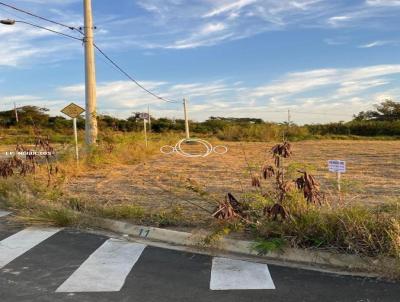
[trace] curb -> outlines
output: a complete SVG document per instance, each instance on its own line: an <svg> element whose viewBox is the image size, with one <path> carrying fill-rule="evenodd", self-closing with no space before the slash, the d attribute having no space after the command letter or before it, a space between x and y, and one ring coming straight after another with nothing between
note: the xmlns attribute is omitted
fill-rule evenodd
<svg viewBox="0 0 400 302"><path fill-rule="evenodd" d="M385 258L380 259L374 258L362 257L355 255L350 255L305 249L286 248L281 251L273 251L261 256L252 248L254 242L241 240L227 239L221 239L216 247L207 248L201 245L201 240L205 237L206 233L190 233L164 229L153 227L134 225L124 222L107 219L97 218L92 218L91 225L101 229L124 235L128 235L146 241L153 241L203 250L207 250L218 251L224 253L230 253L239 254L243 256L257 256L262 259L274 261L280 264L293 266L297 264L303 268L328 270L331 269L340 274L350 274L358 276L373 277L380 277L379 271L389 271L397 265L395 259Z"/></svg>

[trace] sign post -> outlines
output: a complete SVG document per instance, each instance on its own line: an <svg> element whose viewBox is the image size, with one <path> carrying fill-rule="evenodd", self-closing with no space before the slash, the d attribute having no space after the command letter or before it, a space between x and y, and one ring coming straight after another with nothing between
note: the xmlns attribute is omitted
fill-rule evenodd
<svg viewBox="0 0 400 302"><path fill-rule="evenodd" d="M79 161L79 155L78 142L77 123L77 117L79 117L85 110L81 107L73 103L72 103L60 111L73 119L73 129L74 133L75 149L75 155L77 163L78 165Z"/></svg>
<svg viewBox="0 0 400 302"><path fill-rule="evenodd" d="M77 162L79 162L79 157L78 142L77 125L77 118L73 118L73 128L74 132L75 148L75 154Z"/></svg>
<svg viewBox="0 0 400 302"><path fill-rule="evenodd" d="M339 193L341 193L341 174L346 172L346 162L342 160L329 160L328 163L328 167L330 172L332 172L336 173L337 177L337 188Z"/></svg>
<svg viewBox="0 0 400 302"><path fill-rule="evenodd" d="M147 113L140 113L139 118L142 119L143 119L144 127L144 131L145 143L147 149L148 146L147 129L147 127L146 123L150 120L150 115Z"/></svg>

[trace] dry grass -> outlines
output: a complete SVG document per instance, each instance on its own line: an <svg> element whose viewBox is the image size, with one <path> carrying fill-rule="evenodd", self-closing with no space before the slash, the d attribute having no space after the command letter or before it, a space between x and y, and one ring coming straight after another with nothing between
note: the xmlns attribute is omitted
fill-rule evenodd
<svg viewBox="0 0 400 302"><path fill-rule="evenodd" d="M303 248L320 248L376 257L389 256L400 259L400 216L398 195L399 191L400 165L398 151L400 142L394 141L311 141L292 143L292 158L281 158L286 176L291 180L304 167L315 176L331 201L320 206L306 201L305 197L293 188L288 199L283 202L289 216L274 220L262 212L277 202L263 195L271 184L271 179L261 180L260 176L264 169L274 162L270 152L273 143L226 143L230 151L224 155L213 154L206 158L185 158L176 154L166 155L159 152L160 146L177 141L176 137L153 138L149 148L145 148L141 136L121 136L104 139L97 148L82 154L82 162L77 166L69 150L62 156L57 164L60 172L47 182L47 167L39 167L34 175L24 177L16 176L0 180L0 200L5 206L16 210L21 220L27 223L55 224L60 226L75 225L90 225L90 217L102 217L126 220L136 223L163 226L215 229L213 233L205 238L205 243L210 244L231 231L249 230L260 239L258 246L259 251L277 248L282 244ZM212 212L227 192L232 192L251 213L256 213L253 219L243 221L234 218L224 223L212 218ZM340 201L335 191L334 176L326 171L327 159L345 159L348 164L348 173L343 177L345 191ZM259 185L254 186L254 178L259 178Z"/></svg>
<svg viewBox="0 0 400 302"><path fill-rule="evenodd" d="M218 201L228 192L240 195L245 192L257 191L257 188L251 188L251 174L260 173L264 159L272 159L267 152L274 143L226 143L230 151L224 155L213 154L206 158L187 158L176 155L164 155L157 152L145 161L131 165L121 165L117 168L108 166L101 170L94 170L74 178L67 186L68 192L74 196L83 199L91 199L103 204L136 204L146 210L167 209L173 206L180 206L186 214L192 216L200 222L208 223L210 219L205 212L190 203L194 203L212 211ZM333 141L309 141L293 143L293 155L292 162L298 162L292 168L305 166L314 173L327 192L336 198L335 174L327 172L327 159L342 159L347 161L349 172L342 176L343 199L345 203L350 204L361 202L367 204L379 204L398 198L400 191L398 183L400 176L400 156L398 152L400 145L400 141Z"/></svg>

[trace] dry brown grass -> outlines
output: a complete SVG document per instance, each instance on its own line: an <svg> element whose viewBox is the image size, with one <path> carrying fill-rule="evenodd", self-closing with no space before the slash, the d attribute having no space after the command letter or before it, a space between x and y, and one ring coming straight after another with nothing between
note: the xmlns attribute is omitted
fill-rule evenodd
<svg viewBox="0 0 400 302"><path fill-rule="evenodd" d="M204 207L212 211L216 204L216 200L221 199L228 192L235 194L257 190L251 186L251 174L259 174L262 168L260 164L272 157L268 152L274 143L226 143L230 151L224 155L213 154L205 158L187 158L176 155L166 155L158 153L141 163L121 166L117 169L110 167L80 175L68 184L67 189L73 195L80 198L96 200L101 203L112 204L134 203L148 210L165 209L178 205L183 207L185 212L204 222L209 221L204 212L187 202L188 201ZM400 193L399 181L400 177L400 141L346 141L329 140L325 141L307 141L293 143L293 155L292 162L298 162L300 166L307 166L321 183L321 187L335 197L335 174L327 172L327 159L342 159L347 161L348 173L343 175L343 201L350 204L360 201L367 204L382 203L397 198Z"/></svg>

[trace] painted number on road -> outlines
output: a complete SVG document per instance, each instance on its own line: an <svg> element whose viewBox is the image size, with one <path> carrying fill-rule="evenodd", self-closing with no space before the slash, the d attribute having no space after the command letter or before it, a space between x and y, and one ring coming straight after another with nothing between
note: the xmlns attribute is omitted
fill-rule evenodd
<svg viewBox="0 0 400 302"><path fill-rule="evenodd" d="M147 238L150 232L150 229L140 229L139 236L139 237L146 238Z"/></svg>

